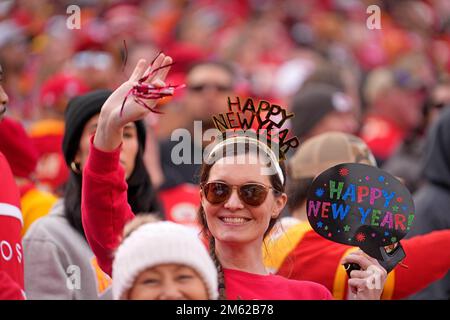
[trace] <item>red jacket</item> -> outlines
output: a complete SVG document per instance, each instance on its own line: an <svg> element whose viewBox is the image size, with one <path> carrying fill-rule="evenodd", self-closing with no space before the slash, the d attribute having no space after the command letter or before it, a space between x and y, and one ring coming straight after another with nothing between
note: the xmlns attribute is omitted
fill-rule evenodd
<svg viewBox="0 0 450 320"><path fill-rule="evenodd" d="M20 297L17 293L18 289L23 290L24 286L23 261L23 253L21 240L22 218L22 214L20 210L20 204L19 192L14 180L11 170L3 154L0 152L0 180L1 184L0 201L0 271L0 299L19 299Z"/></svg>
<svg viewBox="0 0 450 320"><path fill-rule="evenodd" d="M331 291L335 299L345 299L347 295L347 274L340 262L342 258L358 248L348 246L330 241L322 237L312 230L307 222L301 222L287 229L283 235L275 240L269 241L265 258L266 265L279 274L292 279L313 281L322 284ZM450 268L450 230L443 230L401 241L406 254L404 261L390 272L384 288L382 299L402 299L424 288L428 285L444 276Z"/></svg>

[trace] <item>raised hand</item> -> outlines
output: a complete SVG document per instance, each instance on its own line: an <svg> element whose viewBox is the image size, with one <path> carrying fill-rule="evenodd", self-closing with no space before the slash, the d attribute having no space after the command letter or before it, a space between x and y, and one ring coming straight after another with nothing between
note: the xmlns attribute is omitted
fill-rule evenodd
<svg viewBox="0 0 450 320"><path fill-rule="evenodd" d="M165 86L165 79L169 71L172 61L171 57L165 55L161 52L149 67L146 60L142 59L138 62L130 78L114 91L104 104L101 111L94 140L94 145L99 149L105 151L111 151L118 147L121 143L123 127L130 122L142 119L156 106L158 99L153 97L149 100L141 97L129 96L129 94L135 88L144 85L149 85L157 88L161 88ZM173 93L173 89L168 87L168 91L172 90L169 94ZM145 107L142 103L145 102Z"/></svg>

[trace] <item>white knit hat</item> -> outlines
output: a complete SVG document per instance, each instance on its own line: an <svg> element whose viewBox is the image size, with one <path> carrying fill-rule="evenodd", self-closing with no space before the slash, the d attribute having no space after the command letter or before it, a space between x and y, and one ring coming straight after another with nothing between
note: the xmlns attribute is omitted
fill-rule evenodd
<svg viewBox="0 0 450 320"><path fill-rule="evenodd" d="M185 265L195 270L202 279L207 288L209 299L218 299L218 287L217 270L205 247L194 229L168 221L162 222L148 223L141 226L130 234L122 243L117 250L113 264L113 298L117 300L123 298L122 295L130 289L139 273L149 268L162 264L172 263Z"/></svg>

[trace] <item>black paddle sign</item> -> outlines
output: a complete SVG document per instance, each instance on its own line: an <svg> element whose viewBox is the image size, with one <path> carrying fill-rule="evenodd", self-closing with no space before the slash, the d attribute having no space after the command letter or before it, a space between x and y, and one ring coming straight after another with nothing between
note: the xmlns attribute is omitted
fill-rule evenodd
<svg viewBox="0 0 450 320"><path fill-rule="evenodd" d="M358 247L375 258L380 259L380 247L385 247L396 243L405 236L410 229L414 218L414 205L410 192L401 182L386 172L375 167L357 163L343 163L327 169L315 178L308 191L307 202L307 217L313 229L322 236L332 241Z"/></svg>

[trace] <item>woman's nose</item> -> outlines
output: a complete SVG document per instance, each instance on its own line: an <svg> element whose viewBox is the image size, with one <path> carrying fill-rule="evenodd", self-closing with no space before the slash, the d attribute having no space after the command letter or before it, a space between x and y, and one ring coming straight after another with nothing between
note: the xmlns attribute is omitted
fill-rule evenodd
<svg viewBox="0 0 450 320"><path fill-rule="evenodd" d="M178 300L183 299L183 295L179 289L177 284L173 281L165 281L162 286L162 291L160 297L161 300Z"/></svg>
<svg viewBox="0 0 450 320"><path fill-rule="evenodd" d="M224 207L227 209L231 210L235 210L242 209L244 206L241 200L238 195L237 190L236 191L234 187L233 189L229 199L225 202Z"/></svg>

